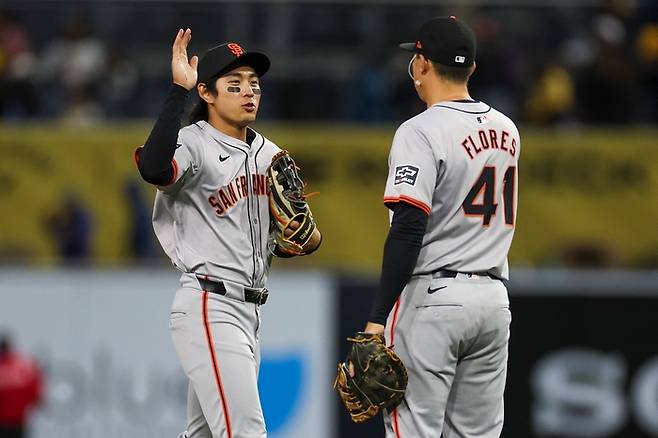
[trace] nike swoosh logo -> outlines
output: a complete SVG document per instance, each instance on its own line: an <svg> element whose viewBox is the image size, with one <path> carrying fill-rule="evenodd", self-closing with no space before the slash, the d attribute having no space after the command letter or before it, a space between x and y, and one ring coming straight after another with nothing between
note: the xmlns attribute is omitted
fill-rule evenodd
<svg viewBox="0 0 658 438"><path fill-rule="evenodd" d="M428 287L428 292L429 294L433 294L434 292L438 291L447 287L448 286L441 286L443 287L433 288L435 289L429 288Z"/></svg>
<svg viewBox="0 0 658 438"><path fill-rule="evenodd" d="M223 162L229 158L229 156L221 156L220 154L219 158L220 162Z"/></svg>
<svg viewBox="0 0 658 438"><path fill-rule="evenodd" d="M181 143L177 143L175 149L177 149L183 145Z"/></svg>

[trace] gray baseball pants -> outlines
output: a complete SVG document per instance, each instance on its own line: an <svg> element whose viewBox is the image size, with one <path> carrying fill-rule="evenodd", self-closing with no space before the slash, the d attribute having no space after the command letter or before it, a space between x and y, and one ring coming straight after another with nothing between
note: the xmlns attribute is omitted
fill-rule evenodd
<svg viewBox="0 0 658 438"><path fill-rule="evenodd" d="M396 408L384 413L387 438L439 438L443 432L443 438L495 438L500 436L503 424L503 396L506 378L509 332L511 320L507 290L501 281L484 276L457 274L456 278L434 278L430 275L414 276L405 288L388 318L385 334L387 343L392 345L406 366L409 374L408 388L403 402Z"/></svg>
<svg viewBox="0 0 658 438"><path fill-rule="evenodd" d="M201 290L191 281L177 291L171 309L170 330L175 350L185 373L189 379L187 415L187 433L189 438L266 438L265 423L259 397L257 383L260 360L260 346L258 338L259 322L259 307L255 304Z"/></svg>

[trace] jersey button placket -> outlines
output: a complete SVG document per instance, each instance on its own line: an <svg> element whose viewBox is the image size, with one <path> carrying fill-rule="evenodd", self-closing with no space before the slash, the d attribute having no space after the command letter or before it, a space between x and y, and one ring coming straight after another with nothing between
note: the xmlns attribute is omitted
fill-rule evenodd
<svg viewBox="0 0 658 438"><path fill-rule="evenodd" d="M248 166L250 174L248 176L248 180L251 185L249 203L249 207L252 213L252 219L250 224L254 237L254 249L256 253L256 270L254 278L255 283L259 283L263 275L263 269L264 269L261 251L260 250L260 234L258 213L259 213L258 204L258 196L255 192L255 188L253 184L253 179L252 175L257 175L258 171L257 167L252 168L253 151L249 150L249 159Z"/></svg>

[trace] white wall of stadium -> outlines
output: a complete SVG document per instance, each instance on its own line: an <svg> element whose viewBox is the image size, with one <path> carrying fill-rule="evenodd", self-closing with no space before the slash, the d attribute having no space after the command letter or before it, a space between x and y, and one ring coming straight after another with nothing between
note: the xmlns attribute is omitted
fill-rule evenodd
<svg viewBox="0 0 658 438"><path fill-rule="evenodd" d="M175 355L168 330L169 307L178 284L178 275L174 269L124 271L3 269L0 284L0 330L10 331L17 349L36 357L43 367L47 378L46 401L34 414L30 423L30 438L75 438L176 437L185 427L187 381ZM331 278L320 273L274 273L269 284L271 295L262 312L262 361L259 384L269 437L309 437L328 438L333 436L334 400L332 391L333 375L334 291Z"/></svg>

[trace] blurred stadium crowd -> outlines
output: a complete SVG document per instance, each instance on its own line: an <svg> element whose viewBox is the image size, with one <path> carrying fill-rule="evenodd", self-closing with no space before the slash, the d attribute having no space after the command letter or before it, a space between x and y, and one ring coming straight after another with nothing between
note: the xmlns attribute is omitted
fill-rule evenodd
<svg viewBox="0 0 658 438"><path fill-rule="evenodd" d="M334 4L323 2L175 2L161 1L119 2L33 1L0 2L0 115L3 120L58 118L84 123L110 119L146 118L155 116L169 81L169 48L177 27L193 28L192 53L199 53L224 40L236 40L249 49L267 50L275 63L263 86L269 97L262 103L261 118L272 120L316 119L362 122L382 122L403 120L420 107L405 72L408 56L396 50L396 43L414 38L413 31L428 16L455 14L469 22L479 35L478 69L472 81L473 95L499 108L521 123L553 124L650 124L658 121L658 3L654 0L618 0L595 2L561 2L504 7L498 2L482 2L476 6L458 6L458 2L430 5L426 2L368 2L364 0Z"/></svg>

